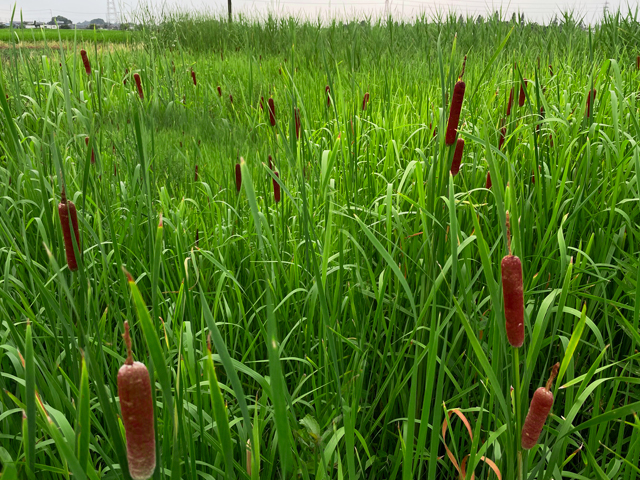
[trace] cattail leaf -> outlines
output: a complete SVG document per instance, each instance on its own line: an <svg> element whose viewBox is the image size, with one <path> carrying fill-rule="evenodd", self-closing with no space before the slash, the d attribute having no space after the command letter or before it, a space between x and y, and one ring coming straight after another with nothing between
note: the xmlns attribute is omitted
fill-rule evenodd
<svg viewBox="0 0 640 480"><path fill-rule="evenodd" d="M213 414L217 427L218 434L224 455L225 469L226 477L230 479L235 479L235 475L233 457L233 446L227 412L222 394L215 370L215 368L210 351L208 351L207 360L207 367L212 405L213 409Z"/></svg>
<svg viewBox="0 0 640 480"><path fill-rule="evenodd" d="M25 353L24 364L25 372L26 416L27 430L26 428L27 437L24 441L25 458L28 478L35 479L35 475L36 413L36 396L35 373L35 363L32 336L32 327L29 322L27 326L25 340Z"/></svg>
<svg viewBox="0 0 640 480"><path fill-rule="evenodd" d="M3 480L18 480L18 472L15 463L8 452L4 447L0 447L0 461L4 468L0 474L0 478Z"/></svg>
<svg viewBox="0 0 640 480"><path fill-rule="evenodd" d="M243 388L238 376L231 357L224 341L216 324L203 292L201 284L200 287L200 297L202 305L204 319L209 329L214 347L220 358L220 360L230 381L237 401L243 417L244 424L243 426L241 440L244 441L251 437L251 424L250 417Z"/></svg>
<svg viewBox="0 0 640 480"><path fill-rule="evenodd" d="M415 321L418 318L417 313L414 296L407 282L399 268L396 262L370 230L357 216L353 216L367 237L386 262L400 283L404 290L411 306L411 310Z"/></svg>
<svg viewBox="0 0 640 480"><path fill-rule="evenodd" d="M493 395L497 401L505 418L508 422L511 417L511 412L501 389L501 385L496 374L484 352L483 348L478 340L476 335L460 305L455 296L451 296L455 305L456 310L465 330L467 337L482 368L489 381L489 387Z"/></svg>
<svg viewBox="0 0 640 480"><path fill-rule="evenodd" d="M89 455L90 435L90 427L91 423L89 406L90 398L88 372L86 362L83 355L82 360L80 390L77 412L76 426L77 430L77 437L76 441L78 461L82 469L86 470Z"/></svg>
<svg viewBox="0 0 640 480"><path fill-rule="evenodd" d="M586 312L587 309L586 304L584 304L580 318L573 331L565 352L559 371L556 382L556 390L561 383L565 372L571 361L578 346L582 333L584 329L585 323L587 317Z"/></svg>
<svg viewBox="0 0 640 480"><path fill-rule="evenodd" d="M129 276L129 284L131 291L136 312L141 325L153 365L153 369L158 377L165 402L165 411L173 412L173 398L171 388L171 383L167 366L157 331L153 324L152 320L141 294L133 278Z"/></svg>

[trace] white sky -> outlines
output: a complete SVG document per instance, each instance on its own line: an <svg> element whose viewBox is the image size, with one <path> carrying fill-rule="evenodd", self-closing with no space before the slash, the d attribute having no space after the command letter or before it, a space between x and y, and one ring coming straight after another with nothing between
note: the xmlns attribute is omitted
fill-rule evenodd
<svg viewBox="0 0 640 480"><path fill-rule="evenodd" d="M484 15L501 8L507 18L514 12L523 12L527 18L541 23L549 21L555 13L572 10L584 17L585 23L592 23L600 18L606 3L610 10L622 8L625 13L628 5L637 8L637 0L509 0L504 1L482 0L389 0L391 10L395 17L409 18L421 12L429 13L454 11L458 14ZM232 0L234 12L250 15L263 14L269 11L289 13L316 18L320 15L324 17L332 15L351 18L365 14L377 16L385 12L385 0ZM0 21L9 21L13 4L17 5L16 13L22 8L24 20L49 21L52 15L63 15L76 22L98 18L106 19L107 0L0 0ZM214 12L226 12L226 0L189 0L178 3L184 8ZM130 11L142 3L153 6L154 11L160 11L160 5L175 5L174 1L148 0L115 0L119 11Z"/></svg>

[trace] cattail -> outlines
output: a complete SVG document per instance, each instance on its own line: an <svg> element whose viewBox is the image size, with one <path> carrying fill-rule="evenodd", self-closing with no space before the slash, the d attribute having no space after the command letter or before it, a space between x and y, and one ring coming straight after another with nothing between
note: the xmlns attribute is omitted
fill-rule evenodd
<svg viewBox="0 0 640 480"><path fill-rule="evenodd" d="M76 208L73 202L67 199L64 187L61 194L61 200L58 206L58 210L64 241L67 264L70 271L75 271L78 269L77 260L75 255L71 233L71 228L72 226L78 250L80 253L80 241ZM71 219L71 225L70 227L69 219Z"/></svg>
<svg viewBox="0 0 640 480"><path fill-rule="evenodd" d="M526 96L525 89L528 84L528 81L525 77L520 87L519 100L518 105L519 103L519 107L525 106L524 105L526 99Z"/></svg>
<svg viewBox="0 0 640 480"><path fill-rule="evenodd" d="M459 78L454 87L452 96L446 133L445 138L445 144L449 146L455 143L462 105L466 86L464 81L461 80L464 73L466 62L466 55L463 62L462 71Z"/></svg>
<svg viewBox="0 0 640 480"><path fill-rule="evenodd" d="M195 181L197 182L199 178L198 167L197 163L195 166Z"/></svg>
<svg viewBox="0 0 640 480"><path fill-rule="evenodd" d="M217 86L217 90L220 98L221 96L222 98L222 93L221 86Z"/></svg>
<svg viewBox="0 0 640 480"><path fill-rule="evenodd" d="M231 93L229 96L230 103L233 104L233 97Z"/></svg>
<svg viewBox="0 0 640 480"><path fill-rule="evenodd" d="M273 170L272 156L270 155L268 155L268 165L270 170Z"/></svg>
<svg viewBox="0 0 640 480"><path fill-rule="evenodd" d="M264 98L262 95L260 99L260 104L259 104L261 111L264 111Z"/></svg>
<svg viewBox="0 0 640 480"><path fill-rule="evenodd" d="M458 174L460 167L462 157L465 143L464 140L459 138L457 140L452 163L451 168L451 173L454 177Z"/></svg>
<svg viewBox="0 0 640 480"><path fill-rule="evenodd" d="M365 111L370 97L369 92L366 92L363 98L362 109L364 111Z"/></svg>
<svg viewBox="0 0 640 480"><path fill-rule="evenodd" d="M491 176L490 177L490 172L488 172L487 175L485 187L487 189L491 189L492 185Z"/></svg>
<svg viewBox="0 0 640 480"><path fill-rule="evenodd" d="M125 76L123 80L123 85L126 86L127 82L127 76L129 72L127 67L125 70Z"/></svg>
<svg viewBox="0 0 640 480"><path fill-rule="evenodd" d="M586 108L586 116L589 117L591 116L591 105L592 99L595 103L596 93L596 89L594 88L593 90L588 93Z"/></svg>
<svg viewBox="0 0 640 480"><path fill-rule="evenodd" d="M429 126L430 131L433 128L433 131L432 137L436 137L437 133L437 127L438 126L434 127L433 126L433 122L431 122Z"/></svg>
<svg viewBox="0 0 640 480"><path fill-rule="evenodd" d="M241 167L239 163L236 163L235 168L235 173L236 189L238 193L240 192L242 181Z"/></svg>
<svg viewBox="0 0 640 480"><path fill-rule="evenodd" d="M502 126L500 129L499 148L499 150L501 150L504 144L506 137L506 126Z"/></svg>
<svg viewBox="0 0 640 480"><path fill-rule="evenodd" d="M91 75L91 66L88 58L87 53L83 48L80 52L85 69L87 75Z"/></svg>
<svg viewBox="0 0 640 480"><path fill-rule="evenodd" d="M545 113L544 106L541 106L539 116L540 122L537 126L537 129L535 130L539 131L540 129L541 123L544 119L545 117Z"/></svg>
<svg viewBox="0 0 640 480"><path fill-rule="evenodd" d="M280 184L274 179L273 179L274 199L276 203L280 202L281 196L281 191ZM274 171L274 175L279 178L279 173Z"/></svg>
<svg viewBox="0 0 640 480"><path fill-rule="evenodd" d="M150 378L148 370L144 364L133 360L128 322L125 320L125 331L124 338L127 348L127 357L123 366L119 369L117 377L118 391L126 437L127 456L129 473L133 480L146 480L152 476L156 466L154 426L154 416Z"/></svg>
<svg viewBox="0 0 640 480"><path fill-rule="evenodd" d="M509 254L503 258L501 263L503 294L507 338L510 344L515 348L521 347L524 341L524 307L523 284L522 266L519 258L511 254L511 244L509 215L507 211L506 221L507 225L507 239Z"/></svg>
<svg viewBox="0 0 640 480"><path fill-rule="evenodd" d="M550 75L551 76L553 77L554 75L552 65L549 65L549 69Z"/></svg>
<svg viewBox="0 0 640 480"><path fill-rule="evenodd" d="M510 116L512 108L513 103L514 91L514 90L512 86L510 93L509 99L507 107L506 116Z"/></svg>
<svg viewBox="0 0 640 480"><path fill-rule="evenodd" d="M275 111L275 107L273 98L269 98L268 103L269 114L270 124L273 127L275 127L276 123Z"/></svg>
<svg viewBox="0 0 640 480"><path fill-rule="evenodd" d="M95 156L93 148L91 150L91 163L94 164L95 164ZM85 137L85 142L86 146L88 146L90 141L89 136Z"/></svg>
<svg viewBox="0 0 640 480"><path fill-rule="evenodd" d="M552 368L551 374L545 386L539 388L534 392L526 418L522 429L521 440L522 448L529 450L536 445L544 425L553 405L553 394L550 389L558 373L561 364L557 363Z"/></svg>
<svg viewBox="0 0 640 480"><path fill-rule="evenodd" d="M134 78L138 92L140 99L144 99L144 96L142 88L140 75L138 73L134 73Z"/></svg>
<svg viewBox="0 0 640 480"><path fill-rule="evenodd" d="M191 73L191 75L194 86L197 86L196 73L192 68Z"/></svg>
<svg viewBox="0 0 640 480"><path fill-rule="evenodd" d="M295 129L296 135L296 139L299 139L299 136L301 125L300 111L297 107L294 112Z"/></svg>
<svg viewBox="0 0 640 480"><path fill-rule="evenodd" d="M327 107L329 107L331 106L330 89L329 85L326 85L325 90L325 91L327 98Z"/></svg>

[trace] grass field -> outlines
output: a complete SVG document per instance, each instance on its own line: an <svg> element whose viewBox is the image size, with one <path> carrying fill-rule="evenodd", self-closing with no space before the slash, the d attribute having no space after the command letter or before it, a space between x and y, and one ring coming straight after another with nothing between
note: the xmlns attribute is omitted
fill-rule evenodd
<svg viewBox="0 0 640 480"><path fill-rule="evenodd" d="M324 25L295 19L225 22L220 19L182 15L139 33L135 48L104 48L99 33L57 46L3 49L0 91L0 445L1 479L130 479L131 459L149 459L154 446L136 447L132 431L155 439L155 479L287 478L446 479L470 478L635 480L640 478L640 281L640 49L640 25L635 14L616 13L588 30L569 14L553 26L505 22L495 16L476 22L449 17L405 23L387 21ZM517 349L508 343L503 292L507 291L509 321L519 285L513 276L503 284L501 262L510 251L522 261L525 344ZM554 403L536 446L523 450L521 433L534 391L545 384L555 363L560 373L551 387ZM152 400L138 386L123 399L117 373L126 361L125 320L131 327L133 357L149 369ZM455 86L463 71L466 85L457 137L465 142L459 174L450 174L456 147L445 140ZM124 408L152 407L153 429L122 413ZM62 191L77 209L78 241L74 240L72 217ZM79 49L86 48L91 73L86 70Z"/></svg>
<svg viewBox="0 0 640 480"><path fill-rule="evenodd" d="M73 42L122 43L126 43L130 42L134 39L135 33L130 31L108 30L73 30L25 29L0 29L0 42L6 42L8 43L12 41L36 44L42 42L56 42L60 40L64 41Z"/></svg>

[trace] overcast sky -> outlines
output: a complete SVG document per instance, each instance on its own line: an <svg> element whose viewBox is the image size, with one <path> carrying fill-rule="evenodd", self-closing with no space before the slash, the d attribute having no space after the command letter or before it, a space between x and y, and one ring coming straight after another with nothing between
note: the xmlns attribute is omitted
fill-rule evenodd
<svg viewBox="0 0 640 480"><path fill-rule="evenodd" d="M585 17L585 23L596 21L602 14L606 4L611 11L621 7L626 10L629 3L636 5L637 0L515 0L502 2L487 0L389 0L391 12L397 17L409 18L421 12L432 13L452 10L460 14L484 15L501 7L508 17L513 12L521 11L529 18L539 22L547 22L557 13L571 9ZM233 0L234 11L252 15L273 11L313 17L333 15L353 17L357 15L368 14L377 16L385 12L385 0ZM107 0L17 0L17 13L21 8L25 20L49 21L52 15L63 15L76 22L98 18L106 19ZM179 3L185 8L215 12L226 12L226 0L192 0ZM0 20L8 21L15 1L0 0ZM138 7L140 0L115 0L119 11L130 11ZM154 11L160 11L159 5L176 5L175 1L169 2L158 0L145 0L141 3L154 4Z"/></svg>

